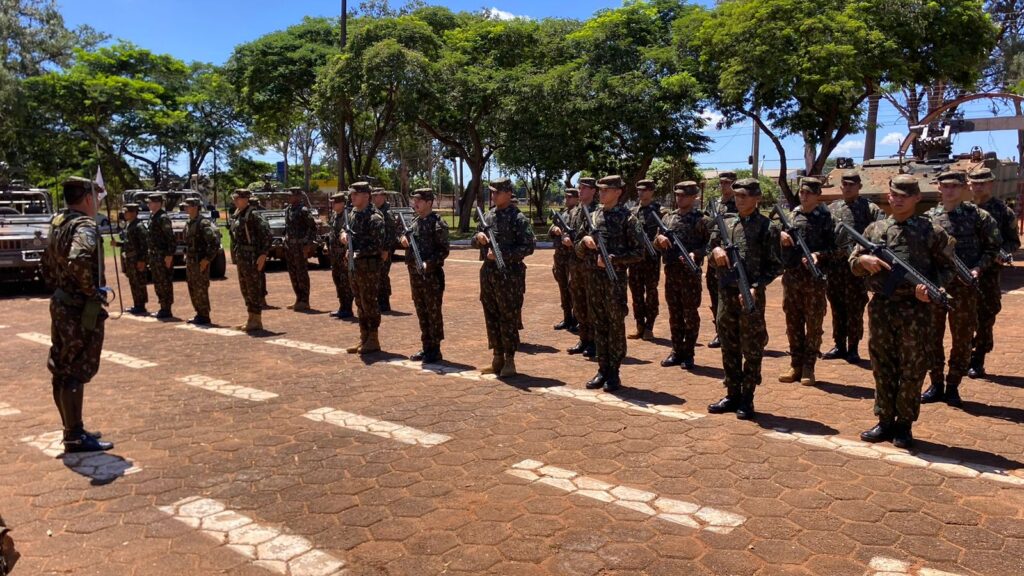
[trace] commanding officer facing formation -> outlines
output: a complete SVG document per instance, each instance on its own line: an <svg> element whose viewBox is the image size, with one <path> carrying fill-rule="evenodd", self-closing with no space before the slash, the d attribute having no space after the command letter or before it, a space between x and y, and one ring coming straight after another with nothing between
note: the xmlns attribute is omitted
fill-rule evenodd
<svg viewBox="0 0 1024 576"><path fill-rule="evenodd" d="M345 211L348 210L346 193L338 192L330 197L332 211L328 223L330 228L329 253L333 280L339 304L338 310L329 314L336 319L345 319L353 317L352 307L353 297L347 264L347 254L345 245L341 243L341 236L344 231Z"/></svg>
<svg viewBox="0 0 1024 576"><path fill-rule="evenodd" d="M977 329L972 346L973 350L968 375L973 378L985 377L985 356L992 351L994 345L993 332L996 318L1001 309L1000 275L1002 266L1010 264L1014 252L1020 248L1020 239L1018 235L1013 211L1000 200L992 197L994 177L990 168L983 167L969 174L970 188L977 206L990 214L997 224L1001 240L1001 253L996 264L981 272L979 279L978 322Z"/></svg>
<svg viewBox="0 0 1024 576"><path fill-rule="evenodd" d="M514 359L519 342L519 322L523 295L519 292L525 284L526 267L523 260L535 250L535 240L532 225L527 217L512 203L513 189L511 181L506 178L491 182L489 187L495 207L484 216L472 241L472 247L480 249L480 260L484 262L480 270L480 299L483 309L487 333L488 347L493 353L491 365L481 371L507 377L517 375ZM492 245L491 236L495 239L497 246ZM496 252L500 252L501 263Z"/></svg>
<svg viewBox="0 0 1024 576"><path fill-rule="evenodd" d="M358 344L347 349L349 353L369 354L380 350L378 332L381 320L379 304L379 291L382 269L382 254L386 245L386 226L383 216L370 202L371 186L366 181L352 184L349 193L352 205L350 220L350 229L342 233L341 241L344 246L352 241L355 261L354 270L350 282L358 312L360 339Z"/></svg>
<svg viewBox="0 0 1024 576"><path fill-rule="evenodd" d="M868 345L875 385L874 413L880 420L872 429L861 433L861 439L870 442L892 441L896 447L909 448L913 441L911 428L919 413L921 389L931 353L929 331L933 329L932 306L925 286L905 280L885 293L891 266L859 245L853 250L849 260L852 272L856 275L868 277L867 284L873 295L868 307L870 337ZM896 256L940 286L946 285L952 274L951 263L952 247L946 232L926 217L913 215L921 194L917 181L910 175L899 175L890 180L888 198L892 211L891 216L869 225L864 234L868 241L888 247Z"/></svg>
<svg viewBox="0 0 1024 576"><path fill-rule="evenodd" d="M415 216L408 234L401 237L401 244L405 251L413 301L420 326L422 349L411 356L411 360L432 363L442 360L440 346L444 336L442 309L443 294L445 286L444 263L450 252L448 225L433 210L434 192L429 188L415 190L411 198ZM423 267L418 267L415 253L412 247L410 237L415 241Z"/></svg>
<svg viewBox="0 0 1024 576"><path fill-rule="evenodd" d="M210 315L211 306L209 296L210 274L210 264L217 257L220 247L220 238L213 223L200 214L201 202L196 198L189 198L184 203L189 219L185 230L187 284L191 301L196 314L188 323L200 325L211 324Z"/></svg>
<svg viewBox="0 0 1024 576"><path fill-rule="evenodd" d="M605 176L598 182L601 209L591 215L591 231L576 242L576 252L587 263L588 277L588 312L594 337L599 368L597 374L585 384L588 389L602 388L606 391L613 391L622 387L619 370L626 353L625 320L628 310L626 295L626 267L641 261L643 248L637 235L638 222L629 210L619 204L625 185L621 176Z"/></svg>
<svg viewBox="0 0 1024 576"><path fill-rule="evenodd" d="M125 220L127 224L124 230L120 232L121 239L116 245L121 247L124 272L128 280L133 300L133 306L127 312L134 315L147 315L148 294L145 273L148 256L148 249L147 230L138 219L139 206L133 203L123 205Z"/></svg>
<svg viewBox="0 0 1024 576"><path fill-rule="evenodd" d="M847 261L853 249L853 240L842 234L836 239L839 243L837 256L833 261L833 265L827 267L827 295L832 313L832 333L835 345L821 357L827 360L843 358L852 364L860 360L858 348L864 333L864 310L868 302L867 287L864 279L853 274ZM832 203L829 208L836 223L845 223L862 234L869 224L885 218L885 213L875 204L860 196L862 186L860 173L849 171L841 174L841 187L842 199Z"/></svg>
<svg viewBox="0 0 1024 576"><path fill-rule="evenodd" d="M173 285L173 260L176 248L176 243L170 218L164 207L165 197L161 194L153 194L148 197L148 205L151 215L148 226L149 256L150 272L160 308L155 317L161 319L168 319L172 318L171 308L174 302Z"/></svg>
<svg viewBox="0 0 1024 576"><path fill-rule="evenodd" d="M694 368L694 353L700 325L699 309L702 293L700 264L703 260L710 237L710 226L707 217L695 205L700 189L696 182L687 181L676 184L674 188L676 209L665 216L664 223L667 229L655 238L655 246L662 251L665 263L665 294L669 315L672 351L660 364L665 367L682 365L687 369ZM694 270L689 266L674 240L679 240L698 269Z"/></svg>
<svg viewBox="0 0 1024 576"><path fill-rule="evenodd" d="M246 189L238 189L231 195L235 205L235 211L229 223L232 259L236 266L240 289L248 312L248 321L237 328L249 332L263 330L261 301L263 297L260 279L260 274L264 269L272 240L269 224L253 208L249 203L251 192Z"/></svg>
<svg viewBox="0 0 1024 576"><path fill-rule="evenodd" d="M570 290L572 299L574 316L578 326L579 342L568 350L569 354L582 354L586 357L593 357L596 353L588 307L588 295L589 273L583 258L575 253L570 261ZM578 179L579 205L570 210L568 224L576 233L577 239L588 233L591 225L585 218L581 205L585 205L592 214L599 206L595 196L597 190L595 178L582 177ZM563 235L561 239L563 246L574 248L573 240Z"/></svg>
<svg viewBox="0 0 1024 576"><path fill-rule="evenodd" d="M577 330L577 324L573 310L572 295L570 285L570 268L575 257L573 248L562 243L561 238L563 231L558 225L553 224L548 233L554 243L552 272L559 290L560 302L563 314L562 321L554 325L554 330ZM565 207L560 216L564 223L568 224L570 211L579 203L579 191L575 188L565 188Z"/></svg>
<svg viewBox="0 0 1024 576"><path fill-rule="evenodd" d="M808 177L801 181L799 192L800 203L790 216L794 230L781 232L785 270L783 277L783 307L786 318L791 367L789 371L778 378L780 382L800 382L805 385L816 385L815 367L819 354L823 331L822 327L826 309L826 278L815 278L810 269L811 264L823 269L836 251L835 226L831 212L819 202L822 184L820 180ZM812 262L806 262L801 250L796 248L797 239L790 234L800 234L811 253Z"/></svg>
<svg viewBox="0 0 1024 576"><path fill-rule="evenodd" d="M709 348L720 348L720 341L717 328L717 317L719 294L718 269L714 266L708 265L706 275L706 285L709 293L711 314L716 331L714 337L708 345ZM736 172L731 171L724 171L719 173L719 179L721 195L717 208L727 214L735 214L737 210L734 194L733 185L737 178Z"/></svg>
<svg viewBox="0 0 1024 576"><path fill-rule="evenodd" d="M943 381L943 365L944 355L943 340L946 324L946 309L939 307L933 309L934 325L930 335L932 349L930 371L931 385L922 398L922 402L931 403L945 400L948 405L958 407L962 405L958 387L970 366L971 347L978 320L978 291L976 287L980 275L996 266L1001 243L997 223L989 214L972 203L962 201L967 176L961 170L941 173L938 179L941 205L929 210L928 215L936 225L942 227L955 242L954 254L968 270L969 280L958 276L944 286L953 298L955 307L948 315L952 340L948 373Z"/></svg>
<svg viewBox="0 0 1024 576"><path fill-rule="evenodd" d="M727 395L721 400L708 406L709 413L735 412L738 419L752 419L755 414L753 401L755 389L761 382L761 364L768 337L765 321L765 289L781 272L779 231L757 208L762 193L757 179L747 178L734 183L737 214L731 214L724 218L726 230L715 227L710 240L712 264L717 268L719 299L717 319L718 335L721 345ZM743 266L750 285L750 294L754 302L753 312L744 310L738 284L738 276L732 268ZM728 243L734 245L738 262L722 247Z"/></svg>
<svg viewBox="0 0 1024 576"><path fill-rule="evenodd" d="M63 194L67 209L52 218L48 236L50 240L42 259L44 280L55 290L50 302L51 328L51 345L47 366L52 375L53 397L62 421L65 452L86 452L111 449L113 444L99 440L100 435L86 432L83 421L84 387L98 372L104 337L104 324L107 317L104 280L99 274L99 266L103 253L102 240L95 225L96 199L90 180L73 178L63 182Z"/></svg>
<svg viewBox="0 0 1024 576"><path fill-rule="evenodd" d="M633 314L636 321L636 331L626 336L631 339L653 340L653 326L659 311L659 301L658 288L661 272L661 259L659 253L653 250L653 242L649 245L640 238L642 251L641 260L628 267L628 286L632 298ZM658 227L652 215L663 216L661 205L653 200L656 186L654 180L641 180L636 185L639 202L631 211L638 223L637 235L644 234L650 242L658 234Z"/></svg>
<svg viewBox="0 0 1024 576"><path fill-rule="evenodd" d="M295 303L287 307L298 312L309 311L310 280L308 270L308 259L312 253L317 227L311 212L303 202L303 190L298 187L291 187L289 191L289 199L290 205L285 212L285 258L292 287L296 297Z"/></svg>
<svg viewBox="0 0 1024 576"><path fill-rule="evenodd" d="M390 272L394 253L397 246L400 226L397 220L397 214L393 213L387 199L386 191L382 188L373 188L372 193L372 201L374 206L381 214L385 223L385 235L384 242L381 252L382 265L381 270L381 280L379 294L379 307L381 312L391 312L390 298L392 291Z"/></svg>

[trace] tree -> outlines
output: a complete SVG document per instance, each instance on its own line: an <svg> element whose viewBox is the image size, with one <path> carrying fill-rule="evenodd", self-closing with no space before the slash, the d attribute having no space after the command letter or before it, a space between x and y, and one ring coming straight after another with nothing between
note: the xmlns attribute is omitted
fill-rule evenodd
<svg viewBox="0 0 1024 576"><path fill-rule="evenodd" d="M240 143L243 136L244 121L235 103L236 97L233 87L229 84L220 67L204 63L192 63L189 67L187 86L179 101L185 113L185 121L177 127L179 131L175 136L186 154L189 174L197 174L210 154L215 150L225 153Z"/></svg>

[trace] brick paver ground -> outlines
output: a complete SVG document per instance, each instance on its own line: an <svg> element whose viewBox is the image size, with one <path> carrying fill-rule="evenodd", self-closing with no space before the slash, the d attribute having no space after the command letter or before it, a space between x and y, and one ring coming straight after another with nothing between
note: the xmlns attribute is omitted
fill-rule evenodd
<svg viewBox="0 0 1024 576"><path fill-rule="evenodd" d="M1024 337L1022 330L1024 268L1009 271L989 380L965 382L963 411L935 404L922 409L916 457L894 450L870 450L857 441L857 433L871 425L872 384L868 363L820 362L817 387L777 383L774 377L788 366L779 283L769 288L769 345L755 423L705 414L705 406L722 395L720 352L699 346L694 373L658 365L667 352L667 312L657 320L655 342L630 342L622 392L615 396L583 390L596 365L564 352L575 339L550 327L561 318L547 250L530 257L523 351L516 360L522 376L505 381L480 377L475 368L487 362L474 251L458 250L447 267L445 364L424 371L406 360L419 344L404 265L393 268L394 313L384 316L381 334L386 352L362 358L342 353L358 335L358 324L327 317L335 305L329 271L312 271L314 313L297 314L283 308L293 300L283 266L269 274L270 303L281 308L264 313L265 335L177 329L181 322L109 321L106 349L143 362L105 362L87 392L86 423L118 444L108 460L62 459L43 449L59 426L38 334L48 335L47 303L40 295L8 294L0 300L0 513L13 529L20 556L14 574L136 575L167 574L330 574L339 567L354 575L504 574L796 575L955 574L1024 574ZM213 319L226 328L246 318L232 269L228 280L212 284ZM181 277L175 284L178 318L193 315ZM701 342L711 339L707 310ZM256 545L264 533L273 545Z"/></svg>

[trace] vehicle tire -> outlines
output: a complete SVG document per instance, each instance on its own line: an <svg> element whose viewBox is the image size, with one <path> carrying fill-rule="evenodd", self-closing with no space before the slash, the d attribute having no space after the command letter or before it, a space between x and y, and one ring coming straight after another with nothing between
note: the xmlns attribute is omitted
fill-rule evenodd
<svg viewBox="0 0 1024 576"><path fill-rule="evenodd" d="M212 279L224 279L226 276L226 256L224 251L222 249L212 262L210 268L210 274Z"/></svg>

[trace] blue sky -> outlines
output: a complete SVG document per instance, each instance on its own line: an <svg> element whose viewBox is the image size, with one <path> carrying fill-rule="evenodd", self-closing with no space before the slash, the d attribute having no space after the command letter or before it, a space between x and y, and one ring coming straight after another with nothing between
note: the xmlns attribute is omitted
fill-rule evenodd
<svg viewBox="0 0 1024 576"><path fill-rule="evenodd" d="M234 46L298 22L305 16L337 16L340 11L340 0L58 0L68 26L87 24L118 39L126 40L155 52L167 53L186 61L196 60L222 64L230 55ZM427 0L432 4L442 4L454 10L476 11L485 6L513 15L536 18L551 17L587 18L597 10L621 5L620 0L562 0L555 2L548 0ZM752 130L750 124L723 130L708 128L707 134L713 138L709 151L696 159L705 168L744 168L751 150ZM965 151L976 145L998 152L1000 157L1016 157L1016 137L1011 131L958 136L954 150ZM896 152L902 135L906 135L906 125L893 108L882 103L876 156L887 156ZM855 157L859 163L863 150L863 134L846 137L834 155ZM778 168L778 155L770 141L762 136L760 150L764 168ZM792 138L784 142L790 166L802 166L802 143ZM967 109L968 117L989 116L982 101ZM349 10L358 6L359 0L349 0ZM392 0L392 6L402 5L402 0ZM268 154L266 160L280 160Z"/></svg>

